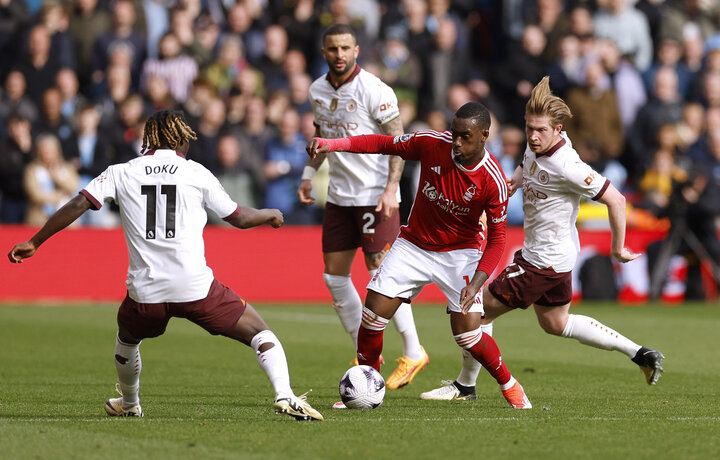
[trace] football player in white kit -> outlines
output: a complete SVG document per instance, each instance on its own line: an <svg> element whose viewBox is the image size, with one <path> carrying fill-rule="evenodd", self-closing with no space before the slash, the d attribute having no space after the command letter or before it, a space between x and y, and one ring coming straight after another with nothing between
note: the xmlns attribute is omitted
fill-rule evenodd
<svg viewBox="0 0 720 460"><path fill-rule="evenodd" d="M275 390L274 410L302 420L323 420L322 415L310 406L303 396L295 396L291 388L286 358L281 343L250 304L215 279L205 260L203 230L207 220L206 208L211 209L235 227L247 228L268 224L277 229L283 224L283 214L277 209L240 208L228 195L214 176L202 165L186 158L190 141L197 137L180 112L158 111L149 118L144 128L143 155L124 163L110 166L67 204L55 213L29 241L16 245L8 255L11 262L18 263L31 256L47 239L73 222L89 209L100 209L105 201L113 200L119 205L129 256L127 294L118 311L118 331L114 354L120 397L107 400L104 407L109 416L143 416L139 398L139 377L142 365L139 349L141 340L162 335L171 317L184 317L215 335L222 335L242 342L255 350L258 362Z"/></svg>
<svg viewBox="0 0 720 460"><path fill-rule="evenodd" d="M664 356L658 351L641 346L594 319L583 315L569 313L572 292L571 275L580 247L576 225L580 199L584 196L607 205L612 236L611 249L613 257L623 264L640 256L624 246L626 226L626 208L624 196L606 179L581 160L562 128L564 120L572 115L564 101L550 92L549 77L544 77L534 89L526 106L526 133L528 144L522 163L507 182L510 194L521 188L523 198L525 242L522 249L516 252L512 263L483 290L486 317L483 321L487 332L495 318L514 309L525 309L533 305L540 327L549 334L575 339L584 344L601 349L618 351L628 356L642 370L649 385L655 385L663 372L662 363ZM422 394L420 398L445 400L462 399L463 395L475 393L474 386L480 368L468 368L463 360L463 369L456 381Z"/></svg>
<svg viewBox="0 0 720 460"><path fill-rule="evenodd" d="M362 303L350 277L352 264L358 247L362 247L368 272L373 276L399 232L399 183L405 161L396 156L374 155L355 155L344 152L330 152L308 160L298 190L298 196L301 203L308 205L313 203L311 179L324 160L328 158L330 179L324 220L322 241L324 265L324 280L331 294L334 307L344 328L356 347L358 329L361 321ZM315 81L310 88L310 100L313 110L317 137L340 138L361 134L402 135L403 131L396 97L392 89L375 76L360 68L356 62L359 51L354 30L346 24L334 24L324 32L322 53L329 66L329 72ZM429 363L429 358L419 341L410 305L404 303L392 319L403 340L403 356L398 359L399 365L386 381L387 389L395 389L406 385ZM342 403L337 403L334 408L343 408Z"/></svg>

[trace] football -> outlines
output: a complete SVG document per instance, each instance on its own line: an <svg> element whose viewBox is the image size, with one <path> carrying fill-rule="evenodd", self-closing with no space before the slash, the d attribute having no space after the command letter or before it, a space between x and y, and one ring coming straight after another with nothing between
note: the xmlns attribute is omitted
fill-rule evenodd
<svg viewBox="0 0 720 460"><path fill-rule="evenodd" d="M380 373L370 366L363 365L359 365L351 368L344 374L339 383L339 391L341 399L347 408L356 409L372 409L381 406L384 400L385 388L385 382Z"/></svg>

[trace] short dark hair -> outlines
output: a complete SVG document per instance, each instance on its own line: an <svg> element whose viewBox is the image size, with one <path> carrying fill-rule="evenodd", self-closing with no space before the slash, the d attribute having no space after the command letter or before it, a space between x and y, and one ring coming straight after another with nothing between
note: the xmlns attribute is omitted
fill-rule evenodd
<svg viewBox="0 0 720 460"><path fill-rule="evenodd" d="M328 27L324 32L322 36L322 42L324 47L325 40L327 36L348 34L352 36L355 43L357 43L357 36L355 30L350 26L346 24L337 23Z"/></svg>
<svg viewBox="0 0 720 460"><path fill-rule="evenodd" d="M483 129L488 129L491 124L490 111L481 103L472 101L466 103L457 110L455 114L455 118L472 119L476 119L479 126Z"/></svg>

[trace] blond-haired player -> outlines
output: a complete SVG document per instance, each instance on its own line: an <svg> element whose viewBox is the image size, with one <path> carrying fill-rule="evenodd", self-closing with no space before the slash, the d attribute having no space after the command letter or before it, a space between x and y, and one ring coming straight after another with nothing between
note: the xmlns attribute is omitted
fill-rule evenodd
<svg viewBox="0 0 720 460"><path fill-rule="evenodd" d="M573 115L562 99L552 94L549 87L549 77L544 77L533 90L526 107L526 133L528 145L522 163L507 182L510 195L520 188L523 196L525 242L522 249L515 253L513 262L492 282L483 289L485 311L484 332L489 332L493 319L514 309L525 309L533 305L540 327L549 334L575 339L584 344L601 349L618 351L628 356L642 370L649 385L654 385L661 376L663 355L658 351L643 347L594 319L583 315L569 313L572 292L571 275L580 248L577 229L575 225L580 199L584 197L599 201L607 206L612 237L611 250L613 257L623 264L640 256L625 247L626 215L625 198L610 182L581 160L562 128L565 120ZM421 395L422 399L464 399L464 395L475 394L474 388L479 367L468 367L465 359L458 379Z"/></svg>

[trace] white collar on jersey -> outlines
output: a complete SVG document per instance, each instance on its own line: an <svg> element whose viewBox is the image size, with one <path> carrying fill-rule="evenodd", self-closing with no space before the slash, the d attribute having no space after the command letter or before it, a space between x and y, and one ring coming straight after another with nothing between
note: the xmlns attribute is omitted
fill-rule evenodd
<svg viewBox="0 0 720 460"><path fill-rule="evenodd" d="M176 155L181 157L182 158L186 158L186 156L182 153L181 152L170 149L158 149L154 150L150 150L142 155Z"/></svg>
<svg viewBox="0 0 720 460"><path fill-rule="evenodd" d="M466 172L474 172L478 170L482 167L489 157L490 153L485 147L484 149L484 154L482 159L471 169L466 168L458 163L454 161L452 150L450 150L451 158L456 167L458 167L461 171Z"/></svg>

